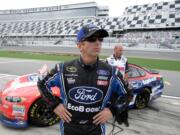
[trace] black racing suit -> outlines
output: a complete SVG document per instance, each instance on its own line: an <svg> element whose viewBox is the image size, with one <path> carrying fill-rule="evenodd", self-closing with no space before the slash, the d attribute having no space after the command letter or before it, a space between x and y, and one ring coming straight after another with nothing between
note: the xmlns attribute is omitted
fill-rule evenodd
<svg viewBox="0 0 180 135"><path fill-rule="evenodd" d="M85 65L82 61L81 56L80 58L72 61L61 64L57 64L55 68L42 80L38 80L38 87L42 95L48 103L53 110L60 103L64 104L64 105L72 115L70 123L66 123L62 121L60 122L61 134L64 135L98 135L105 134L105 124L95 125L93 123L93 117L102 110L107 107L111 97L112 93L115 93L122 97L124 97L126 93L126 90L121 80L122 76L118 77L115 72L116 70L108 64L98 60L95 64L91 65ZM53 95L50 88L56 86L60 88L60 100L57 100Z"/></svg>

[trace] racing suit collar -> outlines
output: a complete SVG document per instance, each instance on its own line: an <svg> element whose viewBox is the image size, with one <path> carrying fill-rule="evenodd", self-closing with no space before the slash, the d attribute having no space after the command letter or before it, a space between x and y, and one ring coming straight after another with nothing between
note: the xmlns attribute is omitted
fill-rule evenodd
<svg viewBox="0 0 180 135"><path fill-rule="evenodd" d="M113 56L116 61L117 60L121 60L122 55L120 58L118 58L116 57L114 53Z"/></svg>
<svg viewBox="0 0 180 135"><path fill-rule="evenodd" d="M80 55L79 59L79 63L82 68L89 70L97 68L99 60L99 56L97 59L96 63L92 64L88 64L88 65L84 63L82 57Z"/></svg>

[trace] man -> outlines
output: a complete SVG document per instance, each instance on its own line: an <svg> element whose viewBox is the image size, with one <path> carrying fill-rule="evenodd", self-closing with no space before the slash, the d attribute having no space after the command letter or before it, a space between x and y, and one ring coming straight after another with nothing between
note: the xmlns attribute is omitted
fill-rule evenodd
<svg viewBox="0 0 180 135"><path fill-rule="evenodd" d="M112 66L113 66L117 67L123 76L125 81L128 80L128 70L129 70L127 58L123 55L122 56L123 52L123 46L120 44L119 44L114 47L114 51L113 55L112 55L106 59L106 62Z"/></svg>
<svg viewBox="0 0 180 135"><path fill-rule="evenodd" d="M123 98L126 93L124 86L121 80L122 76L119 76L118 72L114 72L118 70L116 70L106 63L99 61L98 56L101 50L101 45L103 38L108 36L107 31L103 29L99 29L98 27L89 24L81 28L77 35L77 46L79 49L81 54L79 58L74 60L56 65L56 66L45 78L38 81L38 87L42 95L48 104L61 119L60 126L62 135L98 135L105 134L105 122L111 118L114 112L113 108L109 108L109 100L112 94L112 93L116 93ZM51 89L54 85L60 88L60 98L58 101L53 95Z"/></svg>
<svg viewBox="0 0 180 135"><path fill-rule="evenodd" d="M122 74L125 85L128 87L128 70L129 72L128 62L127 58L123 55L123 46L121 44L117 44L114 48L114 52L113 55L112 55L106 59L106 63L107 63L112 66L117 68L121 73ZM126 95L126 100L127 106L128 106L130 102L132 101L133 97L133 90L131 88L127 88L129 89L126 89L127 94ZM113 95L111 98L111 102L115 102L116 99L114 98L118 95ZM127 119L123 121L126 125L128 125L128 123ZM127 115L124 117L128 117L128 113L123 113L122 115ZM121 116L120 116L119 119L124 119L120 117L123 117ZM128 111L128 107L126 109L126 111L124 112Z"/></svg>

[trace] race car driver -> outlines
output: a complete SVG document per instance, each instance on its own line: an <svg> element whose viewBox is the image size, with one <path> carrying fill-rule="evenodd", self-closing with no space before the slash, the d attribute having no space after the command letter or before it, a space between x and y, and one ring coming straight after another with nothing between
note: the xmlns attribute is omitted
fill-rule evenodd
<svg viewBox="0 0 180 135"><path fill-rule="evenodd" d="M90 24L82 27L77 35L77 46L80 51L80 57L72 61L58 64L43 78L39 79L38 83L38 87L41 93L45 100L48 104L61 119L60 125L61 135L98 135L105 134L105 125L106 121L112 117L112 112L114 115L114 110L110 106L109 102L111 95L115 93L119 95L118 99L125 97L126 93L126 89L123 83L122 76L117 70L106 63L99 60L98 56L100 52L103 38L108 36L108 32L104 29L100 29L94 25ZM51 89L54 85L60 88L60 98L58 99L53 96ZM123 109L124 102L121 102Z"/></svg>

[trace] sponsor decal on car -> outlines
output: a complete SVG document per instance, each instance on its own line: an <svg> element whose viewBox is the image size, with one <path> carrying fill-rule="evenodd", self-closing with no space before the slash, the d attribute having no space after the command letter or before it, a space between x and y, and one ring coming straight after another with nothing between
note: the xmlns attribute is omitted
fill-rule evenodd
<svg viewBox="0 0 180 135"><path fill-rule="evenodd" d="M77 87L70 89L68 94L69 94L70 99L78 103L85 104L91 104L96 103L102 100L103 96L103 94L102 90L95 88L96 87L80 86L82 87Z"/></svg>
<svg viewBox="0 0 180 135"><path fill-rule="evenodd" d="M33 74L33 75L28 76L28 81L38 82L36 81L38 81L38 75L37 74Z"/></svg>
<svg viewBox="0 0 180 135"><path fill-rule="evenodd" d="M160 89L161 87L161 85L159 85L152 88L152 93L157 93L162 90Z"/></svg>
<svg viewBox="0 0 180 135"><path fill-rule="evenodd" d="M130 87L134 88L132 89L137 89L143 86L143 82L138 80L134 81L130 81L129 83Z"/></svg>
<svg viewBox="0 0 180 135"><path fill-rule="evenodd" d="M153 77L148 79L142 80L142 81L144 85L147 84L149 84L151 82L156 81L156 77Z"/></svg>
<svg viewBox="0 0 180 135"><path fill-rule="evenodd" d="M12 82L9 88L9 89L13 88L16 89L24 87L28 87L29 85L29 87L37 84L37 82L28 82L20 83L15 81L13 82Z"/></svg>
<svg viewBox="0 0 180 135"><path fill-rule="evenodd" d="M10 107L6 104L3 104L3 107L7 109Z"/></svg>
<svg viewBox="0 0 180 135"><path fill-rule="evenodd" d="M15 116L15 119L22 120L26 119L25 118L20 116Z"/></svg>
<svg viewBox="0 0 180 135"><path fill-rule="evenodd" d="M73 73L77 72L77 68L73 66L67 66L66 69L67 71Z"/></svg>
<svg viewBox="0 0 180 135"><path fill-rule="evenodd" d="M13 105L13 106L12 110L13 108L12 114L16 116L24 116L25 114L25 106L19 105Z"/></svg>

